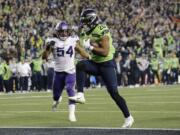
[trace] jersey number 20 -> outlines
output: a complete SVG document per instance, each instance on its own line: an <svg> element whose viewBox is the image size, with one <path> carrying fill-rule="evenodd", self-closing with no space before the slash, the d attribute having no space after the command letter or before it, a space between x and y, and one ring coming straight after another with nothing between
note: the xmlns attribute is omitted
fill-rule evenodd
<svg viewBox="0 0 180 135"><path fill-rule="evenodd" d="M73 54L73 49L71 45L66 52L65 51L63 46L63 48L57 48L57 56L60 57L64 57L64 54L66 54L64 53L69 54L71 58Z"/></svg>

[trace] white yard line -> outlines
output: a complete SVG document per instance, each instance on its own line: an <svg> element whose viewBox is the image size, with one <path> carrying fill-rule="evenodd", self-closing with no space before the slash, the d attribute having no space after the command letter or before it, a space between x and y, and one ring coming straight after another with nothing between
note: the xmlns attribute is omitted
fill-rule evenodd
<svg viewBox="0 0 180 135"><path fill-rule="evenodd" d="M143 95L139 96L138 94L138 96L134 95L129 96L128 98L180 98L180 95L165 95L167 96L161 95L150 95L146 94L148 95ZM0 100L4 100L17 99L24 99L39 98L48 98L53 96L21 96L19 97L0 97ZM106 99L106 97L102 98L102 96L97 97L99 96L91 96L93 97L89 96L86 98L90 99L99 100Z"/></svg>
<svg viewBox="0 0 180 135"><path fill-rule="evenodd" d="M43 128L48 129L96 129L94 130L99 129L112 130L116 129L115 130L117 129L124 130L150 130L154 131L158 130L162 131L165 130L176 131L180 131L180 129L165 128L126 128L112 127L24 127L26 126L20 127L15 127L10 126L6 127L2 127L6 129L12 128L15 129L32 129L30 128L37 129L45 129Z"/></svg>
<svg viewBox="0 0 180 135"><path fill-rule="evenodd" d="M46 104L40 103L8 103L4 104L0 104L0 106L21 106L25 105L30 106L28 105L32 106L37 105L44 106L51 105L51 103ZM154 104L180 104L180 102L135 102L137 101L134 102L132 101L127 103L132 104L141 104L148 105L151 104L149 105ZM97 102L91 103L93 102L88 102L84 105L107 105L107 102ZM62 103L59 104L61 105L66 105L67 103L66 102L62 102ZM110 103L108 104L112 104L114 103Z"/></svg>
<svg viewBox="0 0 180 135"><path fill-rule="evenodd" d="M0 97L0 100L3 99L1 100L5 99L9 99L7 100L14 99L25 99L36 98L40 98L53 97L51 96L21 96L17 97Z"/></svg>
<svg viewBox="0 0 180 135"><path fill-rule="evenodd" d="M0 111L0 115L5 115L2 113L8 113L12 114L10 113L14 114L17 113L15 114L30 113L58 113L56 112L61 113L66 113L69 111L64 109L62 111L62 108L59 112L59 110L55 112L49 111L42 111L44 110L40 111L31 110L27 111ZM180 111L165 111L161 110L163 111L131 111L134 113L157 113L166 114L170 113L175 114L180 114ZM101 110L95 110L89 111L91 110L87 111L89 110L85 111L78 111L78 110L75 112L80 113L105 113L103 112L110 113L118 113L121 111L117 111Z"/></svg>
<svg viewBox="0 0 180 135"><path fill-rule="evenodd" d="M30 126L26 127L27 126L17 127L13 126L3 127L2 125L2 128L9 129L9 128L14 129L33 129L31 128L36 129L61 129L59 130L64 129L84 129L82 130L86 129L90 129L97 130L95 129L99 130L97 129L103 130L101 129L108 130L118 130L116 129L121 130L139 130L137 131L141 130L145 130L148 131L146 130L155 131L157 130L162 131L166 130L173 131L180 131L180 129L168 128L127 128L123 129L125 128L113 127L42 127L44 126L40 127L34 127Z"/></svg>

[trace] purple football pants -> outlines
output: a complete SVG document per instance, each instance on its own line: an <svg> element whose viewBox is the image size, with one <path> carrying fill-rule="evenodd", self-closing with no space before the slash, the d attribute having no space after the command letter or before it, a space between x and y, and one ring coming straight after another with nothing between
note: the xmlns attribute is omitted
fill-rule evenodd
<svg viewBox="0 0 180 135"><path fill-rule="evenodd" d="M70 74L65 72L55 72L54 76L53 85L53 97L54 101L58 101L62 93L64 88L66 88L68 96L71 97L71 96L75 96L75 88L76 76L75 72L74 74ZM73 104L76 102L69 100L69 104Z"/></svg>

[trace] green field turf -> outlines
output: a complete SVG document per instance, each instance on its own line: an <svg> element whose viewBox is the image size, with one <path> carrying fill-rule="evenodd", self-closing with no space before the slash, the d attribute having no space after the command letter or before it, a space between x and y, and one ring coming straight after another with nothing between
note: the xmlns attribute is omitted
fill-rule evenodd
<svg viewBox="0 0 180 135"><path fill-rule="evenodd" d="M0 127L121 127L124 120L122 114L106 92L105 88L101 88L99 89L86 90L86 104L77 104L77 111L76 113L78 121L74 123L68 122L68 114L67 99L66 92L63 93L63 99L59 107L57 112L51 112L52 97L51 93L41 92L37 92L22 94L14 93L16 94L0 94ZM131 89L127 88L120 89L120 92L126 99L132 114L135 118L135 122L132 128L176 128L180 129L180 84L175 86L144 87Z"/></svg>

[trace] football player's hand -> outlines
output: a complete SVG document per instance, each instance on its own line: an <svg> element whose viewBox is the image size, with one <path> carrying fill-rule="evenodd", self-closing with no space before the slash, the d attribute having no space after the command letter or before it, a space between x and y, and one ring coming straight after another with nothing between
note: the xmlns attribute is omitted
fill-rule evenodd
<svg viewBox="0 0 180 135"><path fill-rule="evenodd" d="M47 61L48 57L47 52L45 50L42 54L42 59Z"/></svg>
<svg viewBox="0 0 180 135"><path fill-rule="evenodd" d="M84 39L83 42L83 47L89 50L94 50L92 49L95 47L91 46L90 41L90 39L86 39L88 40Z"/></svg>
<svg viewBox="0 0 180 135"><path fill-rule="evenodd" d="M89 49L90 45L91 47L90 40L91 39L85 39L84 38L83 43L84 48Z"/></svg>

